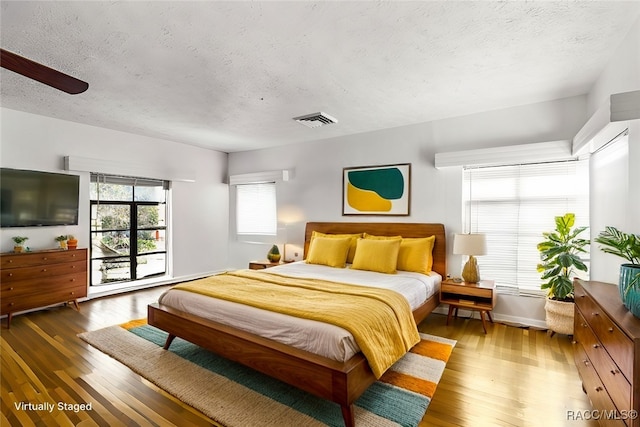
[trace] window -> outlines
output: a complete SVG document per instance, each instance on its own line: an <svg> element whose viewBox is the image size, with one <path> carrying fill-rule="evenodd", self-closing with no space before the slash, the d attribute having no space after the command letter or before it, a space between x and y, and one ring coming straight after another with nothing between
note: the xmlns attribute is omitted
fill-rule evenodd
<svg viewBox="0 0 640 427"><path fill-rule="evenodd" d="M494 280L500 292L513 294L542 296L545 292L540 289L542 281L536 269L539 259L537 245L542 239L542 232L555 230L554 217L569 212L576 213L576 226L589 226L589 186L588 161L581 160L560 162L476 168L463 170L463 196L465 232L475 232L486 233L488 254L479 258L481 277ZM588 229L582 236L589 240Z"/></svg>
<svg viewBox="0 0 640 427"><path fill-rule="evenodd" d="M91 206L91 285L102 285L117 282L127 282L167 274L167 248L166 244L167 228L167 195L169 182L159 180L91 174L90 200Z"/></svg>
<svg viewBox="0 0 640 427"><path fill-rule="evenodd" d="M237 191L236 196L236 226L238 235L277 235L276 185L273 181L267 183L241 184L236 186Z"/></svg>

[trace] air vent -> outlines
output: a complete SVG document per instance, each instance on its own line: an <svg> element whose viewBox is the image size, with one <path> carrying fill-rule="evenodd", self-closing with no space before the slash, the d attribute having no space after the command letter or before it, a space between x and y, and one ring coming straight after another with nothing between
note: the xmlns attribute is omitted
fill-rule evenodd
<svg viewBox="0 0 640 427"><path fill-rule="evenodd" d="M293 118L296 121L310 128L314 128L339 122L338 120L332 117L327 114L322 112L317 112L319 113L315 113Z"/></svg>

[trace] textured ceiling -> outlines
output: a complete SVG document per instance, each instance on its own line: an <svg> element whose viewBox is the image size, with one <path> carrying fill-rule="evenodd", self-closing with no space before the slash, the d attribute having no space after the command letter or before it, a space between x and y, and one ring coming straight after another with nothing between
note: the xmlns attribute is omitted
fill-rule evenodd
<svg viewBox="0 0 640 427"><path fill-rule="evenodd" d="M32 2L1 1L1 47L89 82L89 90L79 95L68 95L3 69L0 74L2 107L230 152L308 141L405 125L587 93L613 53L638 18L640 2L500 2L490 1L468 2L239 2L197 1L119 2L109 1ZM291 118L321 111L339 119L339 123L309 130Z"/></svg>

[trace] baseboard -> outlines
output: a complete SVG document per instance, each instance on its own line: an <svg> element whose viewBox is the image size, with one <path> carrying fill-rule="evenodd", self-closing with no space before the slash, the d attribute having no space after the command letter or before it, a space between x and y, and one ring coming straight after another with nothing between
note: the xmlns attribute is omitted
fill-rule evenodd
<svg viewBox="0 0 640 427"><path fill-rule="evenodd" d="M507 324L511 326L520 327L532 327L542 329L547 329L546 321L542 320L508 315L501 314L493 311L491 313L495 322L499 322ZM474 318L479 319L479 312L472 310L465 310L461 308L458 315L460 317ZM448 314L448 305L441 305L434 310L435 313L446 315Z"/></svg>

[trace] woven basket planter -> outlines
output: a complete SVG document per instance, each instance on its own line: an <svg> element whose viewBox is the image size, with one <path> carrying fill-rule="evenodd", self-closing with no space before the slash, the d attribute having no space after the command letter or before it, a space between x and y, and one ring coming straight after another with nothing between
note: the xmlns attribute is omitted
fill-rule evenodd
<svg viewBox="0 0 640 427"><path fill-rule="evenodd" d="M546 322L548 329L554 332L569 335L573 335L574 331L574 312L575 306L574 302L569 302L559 301L547 298L545 304L546 318Z"/></svg>

